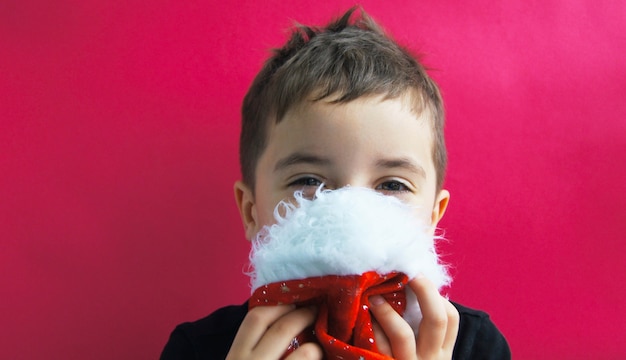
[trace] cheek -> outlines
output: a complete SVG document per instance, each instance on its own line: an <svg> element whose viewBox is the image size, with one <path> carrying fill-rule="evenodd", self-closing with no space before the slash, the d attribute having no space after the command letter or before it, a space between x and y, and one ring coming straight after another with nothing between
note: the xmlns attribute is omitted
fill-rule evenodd
<svg viewBox="0 0 626 360"><path fill-rule="evenodd" d="M434 199L420 199L420 201L414 203L415 209L415 215L425 226L430 226L432 222L433 210L433 205Z"/></svg>
<svg viewBox="0 0 626 360"><path fill-rule="evenodd" d="M270 202L265 202L261 203L257 203L257 222L259 231L263 226L271 225L276 222L273 215L274 207Z"/></svg>
<svg viewBox="0 0 626 360"><path fill-rule="evenodd" d="M432 209L421 208L423 209L419 209L417 215L416 215L425 226L430 226L432 222Z"/></svg>
<svg viewBox="0 0 626 360"><path fill-rule="evenodd" d="M274 198L268 197L264 199L258 199L260 200L257 204L257 212L258 226L259 230L264 226L272 225L276 223L276 219L274 215L274 212L277 206L281 202L282 198ZM284 206L278 206L278 212L281 217L285 215Z"/></svg>
<svg viewBox="0 0 626 360"><path fill-rule="evenodd" d="M286 210L282 203L296 204L297 203L292 193L292 195L287 197L277 196L273 198L269 198L263 199L256 205L258 205L257 209L259 230L264 226L274 225L277 221L274 213L277 209L279 217L285 217L286 213Z"/></svg>

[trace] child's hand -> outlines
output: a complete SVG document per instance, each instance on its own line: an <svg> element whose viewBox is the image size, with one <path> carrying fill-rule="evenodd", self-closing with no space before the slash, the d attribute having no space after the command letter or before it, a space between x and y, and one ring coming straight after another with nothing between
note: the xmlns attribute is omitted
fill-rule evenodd
<svg viewBox="0 0 626 360"><path fill-rule="evenodd" d="M301 308L296 310L294 306L286 305L279 306L258 306L249 311L241 325L231 347L227 359L237 360L244 359L278 359L283 355L293 339L314 322L316 314L312 308ZM287 357L287 359L322 359L322 350L317 344L307 343L302 345Z"/></svg>
<svg viewBox="0 0 626 360"><path fill-rule="evenodd" d="M424 277L411 280L408 285L415 293L420 306L423 318L420 324L417 338L408 323L380 296L370 298L370 308L376 320L374 326L376 342L380 351L384 354L401 360L410 359L451 359L459 327L459 314L452 304L440 295L435 286Z"/></svg>

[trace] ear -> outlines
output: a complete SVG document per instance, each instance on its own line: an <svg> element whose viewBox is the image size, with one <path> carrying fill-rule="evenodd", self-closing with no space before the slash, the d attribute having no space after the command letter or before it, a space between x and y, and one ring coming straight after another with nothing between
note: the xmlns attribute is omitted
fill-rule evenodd
<svg viewBox="0 0 626 360"><path fill-rule="evenodd" d="M449 190L442 189L438 194L435 200L435 203L432 211L431 218L431 228L434 230L441 219L444 215L449 202L450 196Z"/></svg>
<svg viewBox="0 0 626 360"><path fill-rule="evenodd" d="M250 240L256 235L258 228L257 223L258 225L254 194L252 190L245 184L241 181L237 181L234 185L234 190L235 200L240 213L241 219L244 225L245 235L248 240Z"/></svg>

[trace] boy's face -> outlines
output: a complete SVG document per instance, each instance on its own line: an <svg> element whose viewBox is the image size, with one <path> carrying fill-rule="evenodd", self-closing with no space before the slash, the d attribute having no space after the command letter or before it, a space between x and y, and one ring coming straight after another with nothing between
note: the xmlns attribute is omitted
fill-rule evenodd
<svg viewBox="0 0 626 360"><path fill-rule="evenodd" d="M408 204L416 206L416 215L431 226L431 233L445 211L449 197L447 190L436 191L436 176L432 155L432 134L428 115L416 116L409 108L408 100L401 98L385 100L381 97L363 97L347 103L333 104L325 100L305 103L290 110L280 123L269 126L267 146L259 159L256 170L256 186L254 192L241 182L235 183L235 193L248 239L252 239L263 226L274 224L274 209L281 200L290 200L297 189L312 195L323 182L325 188L334 189L346 186L367 187L398 198Z"/></svg>

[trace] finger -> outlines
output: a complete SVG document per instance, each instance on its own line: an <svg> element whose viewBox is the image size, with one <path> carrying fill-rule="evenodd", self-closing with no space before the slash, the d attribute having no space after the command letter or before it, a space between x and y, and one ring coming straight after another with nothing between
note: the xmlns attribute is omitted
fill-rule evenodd
<svg viewBox="0 0 626 360"><path fill-rule="evenodd" d="M391 346L389 340L381 327L377 322L373 320L372 322L372 326L374 334L375 343L377 348L380 353L387 356L392 357L392 351Z"/></svg>
<svg viewBox="0 0 626 360"><path fill-rule="evenodd" d="M317 360L323 358L323 353L322 349L319 345L315 343L310 342L300 345L300 347L290 354L286 359L287 360L305 359L306 360L313 359Z"/></svg>
<svg viewBox="0 0 626 360"><path fill-rule="evenodd" d="M266 331L253 350L256 358L276 358L283 354L293 339L305 329L314 322L316 311L312 308L300 308L287 313L274 322Z"/></svg>
<svg viewBox="0 0 626 360"><path fill-rule="evenodd" d="M459 327L460 320L460 316L456 308L448 301L446 301L445 304L447 316L448 318L447 329L443 344L443 349L452 353L457 338Z"/></svg>
<svg viewBox="0 0 626 360"><path fill-rule="evenodd" d="M277 320L289 312L294 310L296 306L290 305L281 305L279 306L259 306L252 309L248 312L241 325L232 344L229 354L233 356L232 358L238 358L250 353L270 326Z"/></svg>
<svg viewBox="0 0 626 360"><path fill-rule="evenodd" d="M393 357L397 359L413 359L416 355L416 350L415 335L409 324L394 310L392 306L388 303L380 296L372 296L370 299L370 308L372 313L388 339Z"/></svg>
<svg viewBox="0 0 626 360"><path fill-rule="evenodd" d="M418 354L424 355L437 354L441 351L447 330L448 322L448 316L445 305L447 302L439 293L435 285L427 279L423 277L417 277L409 282L409 286L414 292L417 298L423 318L420 322L417 341Z"/></svg>

